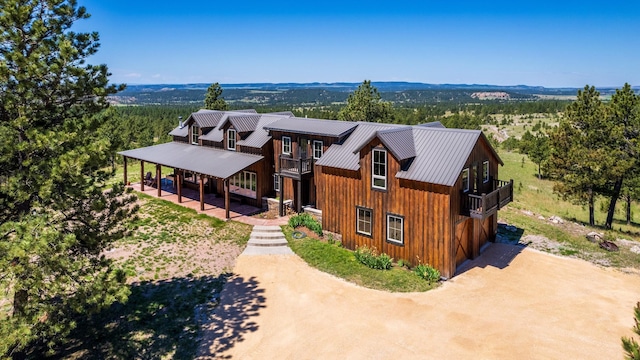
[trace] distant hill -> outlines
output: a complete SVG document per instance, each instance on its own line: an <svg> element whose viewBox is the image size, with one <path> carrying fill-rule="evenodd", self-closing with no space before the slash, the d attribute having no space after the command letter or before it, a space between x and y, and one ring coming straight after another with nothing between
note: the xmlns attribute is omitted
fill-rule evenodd
<svg viewBox="0 0 640 360"><path fill-rule="evenodd" d="M409 82L371 82L379 91L383 99L398 104L422 104L448 102L457 103L464 103L482 101L535 101L541 98L552 99L556 96L561 99L577 94L577 88L547 88L539 86L516 85L508 86L481 84L432 84ZM224 90L223 97L231 104L274 106L272 105L328 105L345 102L349 93L355 90L361 83L319 83L265 83L221 84ZM114 104L195 104L203 102L206 91L210 84L174 84L128 85L125 90L109 98ZM615 92L614 88L600 88L599 90L604 96ZM482 93L502 93L501 97L483 96Z"/></svg>

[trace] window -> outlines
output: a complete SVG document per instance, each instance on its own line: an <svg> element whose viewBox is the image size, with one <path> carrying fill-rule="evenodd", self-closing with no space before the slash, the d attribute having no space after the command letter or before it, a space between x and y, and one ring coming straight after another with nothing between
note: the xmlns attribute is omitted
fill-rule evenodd
<svg viewBox="0 0 640 360"><path fill-rule="evenodd" d="M198 144L199 134L199 127L195 124L193 124L191 128L191 136L192 144Z"/></svg>
<svg viewBox="0 0 640 360"><path fill-rule="evenodd" d="M489 163L488 161L484 161L483 164L483 183L487 183L489 180Z"/></svg>
<svg viewBox="0 0 640 360"><path fill-rule="evenodd" d="M235 151L236 149L236 131L233 129L228 129L227 132L227 149Z"/></svg>
<svg viewBox="0 0 640 360"><path fill-rule="evenodd" d="M467 168L462 171L462 188L464 192L468 192L469 190L469 169Z"/></svg>
<svg viewBox="0 0 640 360"><path fill-rule="evenodd" d="M377 149L373 149L372 154L372 187L379 189L386 189L386 167L387 154L386 150Z"/></svg>
<svg viewBox="0 0 640 360"><path fill-rule="evenodd" d="M230 178L229 185L229 191L232 193L256 199L257 177L255 172L242 171Z"/></svg>
<svg viewBox="0 0 640 360"><path fill-rule="evenodd" d="M280 176L278 174L274 174L274 190L278 192L279 190L280 192Z"/></svg>
<svg viewBox="0 0 640 360"><path fill-rule="evenodd" d="M387 214L387 240L394 243L403 244L403 236L404 232L403 225L403 218L404 217L390 214Z"/></svg>
<svg viewBox="0 0 640 360"><path fill-rule="evenodd" d="M313 158L315 159L319 159L322 157L323 153L323 143L322 141L314 140L313 143Z"/></svg>
<svg viewBox="0 0 640 360"><path fill-rule="evenodd" d="M357 233L365 235L371 236L372 232L372 210L366 208L358 207L356 208L357 214Z"/></svg>
<svg viewBox="0 0 640 360"><path fill-rule="evenodd" d="M291 154L291 138L286 136L283 136L282 139L282 153L285 154Z"/></svg>

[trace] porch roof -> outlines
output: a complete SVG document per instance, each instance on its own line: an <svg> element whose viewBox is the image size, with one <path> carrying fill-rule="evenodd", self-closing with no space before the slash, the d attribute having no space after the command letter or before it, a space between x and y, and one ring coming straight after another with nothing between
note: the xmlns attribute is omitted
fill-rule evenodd
<svg viewBox="0 0 640 360"><path fill-rule="evenodd" d="M226 179L230 177L264 158L263 156L248 154L193 145L177 142L171 142L162 144L119 152L117 153L126 157L180 169L224 179Z"/></svg>

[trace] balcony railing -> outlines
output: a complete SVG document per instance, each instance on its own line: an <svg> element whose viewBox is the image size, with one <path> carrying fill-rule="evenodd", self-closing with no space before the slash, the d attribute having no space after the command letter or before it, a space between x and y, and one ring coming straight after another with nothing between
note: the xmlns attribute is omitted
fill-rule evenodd
<svg viewBox="0 0 640 360"><path fill-rule="evenodd" d="M463 194L462 199L461 214L476 219L484 219L493 214L513 200L513 180L509 181L493 180L493 188L494 190L487 194L486 193L478 194Z"/></svg>
<svg viewBox="0 0 640 360"><path fill-rule="evenodd" d="M292 158L285 155L280 155L280 173L284 176L292 177L300 179L302 175L308 174L313 172L313 167L314 163L312 158L306 158L302 159L298 158Z"/></svg>

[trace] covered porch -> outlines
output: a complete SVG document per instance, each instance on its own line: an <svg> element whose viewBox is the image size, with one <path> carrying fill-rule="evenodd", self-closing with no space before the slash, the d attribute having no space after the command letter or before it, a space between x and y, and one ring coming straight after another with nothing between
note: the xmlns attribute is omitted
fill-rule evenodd
<svg viewBox="0 0 640 360"><path fill-rule="evenodd" d="M119 152L124 157L124 183L129 184L129 175L127 171L128 159L140 160L140 167L139 182L136 187L142 192L146 192L150 187L154 188L154 192L158 197L162 197L163 191L175 195L177 203L198 199L199 210L204 212L207 205L224 208L224 218L231 219L231 198L237 198L230 190L229 182L230 178L264 158L262 156L222 150L174 142L152 146ZM223 193L222 198L212 194L205 194L205 183L212 179L221 179L223 183ZM148 180L145 171L145 162L155 164L155 169ZM195 190L183 187L187 173L192 177L189 183L196 185ZM162 166L174 169L173 174L169 174L169 179L161 173ZM252 207L254 214L259 208Z"/></svg>

